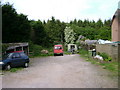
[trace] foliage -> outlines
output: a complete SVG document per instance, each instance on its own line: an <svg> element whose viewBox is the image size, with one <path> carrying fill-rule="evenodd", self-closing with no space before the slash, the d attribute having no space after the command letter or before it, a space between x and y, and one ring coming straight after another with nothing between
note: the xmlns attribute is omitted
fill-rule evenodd
<svg viewBox="0 0 120 90"><path fill-rule="evenodd" d="M75 40L75 32L73 31L74 30L69 27L66 27L64 31L65 35L65 42L68 44L72 43L70 44L76 43L74 42Z"/></svg>
<svg viewBox="0 0 120 90"><path fill-rule="evenodd" d="M30 26L27 16L22 14L17 14L16 10L13 8L13 6L8 3L4 5L2 5L2 25L3 29L2 29L3 31L2 32L3 40L1 40L5 43L18 42L22 42L27 41L29 40L30 32L29 34L30 30L31 26Z"/></svg>
<svg viewBox="0 0 120 90"><path fill-rule="evenodd" d="M44 48L42 46L31 43L29 43L30 52L33 54L30 56L37 56L41 55L41 50Z"/></svg>
<svg viewBox="0 0 120 90"><path fill-rule="evenodd" d="M39 20L37 21L31 21L30 23L32 27L31 35L31 39L34 44L43 45L41 46L46 46L47 41L46 43L47 40L47 37L44 36L47 36L45 31L44 28L44 27L41 21Z"/></svg>
<svg viewBox="0 0 120 90"><path fill-rule="evenodd" d="M48 23L44 24L45 30L48 36L49 40L48 39L49 43L53 43L54 41L58 41L63 42L64 40L63 41L64 37L64 33L65 23L58 21L60 20L55 20L55 19L53 16L52 19L47 21L47 22Z"/></svg>
<svg viewBox="0 0 120 90"><path fill-rule="evenodd" d="M106 61L111 61L112 59L112 57L109 57L104 60Z"/></svg>
<svg viewBox="0 0 120 90"><path fill-rule="evenodd" d="M84 57L88 57L89 55L88 56L88 51L82 48L80 49L79 50L79 54L83 56Z"/></svg>
<svg viewBox="0 0 120 90"><path fill-rule="evenodd" d="M117 75L118 71L118 62L108 62L110 63L107 62L101 63L97 60L93 60L95 59L89 57L88 52L87 50L81 49L79 50L80 54L81 56L82 54L82 57L86 59L86 61L93 63L91 64L101 65L103 68L111 71L115 73L112 73L117 76L118 74ZM107 57L105 54L103 55L106 57Z"/></svg>
<svg viewBox="0 0 120 90"><path fill-rule="evenodd" d="M69 26L71 26L74 31L75 31L76 35L77 38L75 39L77 39L79 35L85 36L87 38L93 40L97 40L95 39L99 40L97 39L111 40L111 29L110 25L111 21L109 18L109 20L105 20L103 23L101 19L100 18L97 22L93 21L85 20L84 21L80 20L76 21L76 18L75 20L70 22Z"/></svg>
<svg viewBox="0 0 120 90"><path fill-rule="evenodd" d="M12 68L11 67L10 72L16 72L23 69L24 68L20 67L18 68Z"/></svg>
<svg viewBox="0 0 120 90"><path fill-rule="evenodd" d="M33 57L46 56L53 56L53 47L51 48L52 47L46 48L45 47L32 43L33 42L29 42L30 53L30 57L33 58ZM41 49L42 51L43 49L48 50L48 51L50 53L46 54L41 53Z"/></svg>
<svg viewBox="0 0 120 90"><path fill-rule="evenodd" d="M61 44L68 43L76 43L77 39L78 41L78 36L82 35L83 36L89 39L106 39L111 40L111 29L110 25L111 23L111 19L107 20L106 19L103 23L101 19L99 19L96 23L93 19L93 21L86 20L79 20L75 19L69 23L62 22L54 17L47 21L43 21L43 22L39 20L35 21L36 20L28 20L27 16L23 14L19 14L15 11L17 10L12 7L14 6L9 4L9 3L5 3L7 4L2 5L2 24L3 29L2 34L3 38L2 42L5 43L23 42L31 42L36 45L43 46L41 47L47 48L52 47L55 43L53 42L57 41L63 43ZM67 29L66 27L67 25Z"/></svg>
<svg viewBox="0 0 120 90"><path fill-rule="evenodd" d="M109 69L107 70L113 71L117 73L118 71L118 62L112 62L110 63L100 63L100 65L104 66L104 69Z"/></svg>
<svg viewBox="0 0 120 90"><path fill-rule="evenodd" d="M2 53L1 55L2 51L2 44L0 39L0 60L2 57Z"/></svg>
<svg viewBox="0 0 120 90"><path fill-rule="evenodd" d="M4 53L9 46L8 44L2 44L2 53Z"/></svg>
<svg viewBox="0 0 120 90"><path fill-rule="evenodd" d="M112 59L110 56L105 53L99 53L99 55L103 57L104 61L111 61Z"/></svg>

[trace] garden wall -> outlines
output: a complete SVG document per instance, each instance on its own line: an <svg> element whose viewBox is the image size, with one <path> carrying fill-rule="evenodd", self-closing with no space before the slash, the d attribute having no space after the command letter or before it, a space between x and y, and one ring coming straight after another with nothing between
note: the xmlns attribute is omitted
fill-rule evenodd
<svg viewBox="0 0 120 90"><path fill-rule="evenodd" d="M96 47L96 52L105 53L112 57L113 62L114 61L118 61L118 55L120 55L120 53L118 51L118 46L120 50L120 44L114 43L116 44L97 44Z"/></svg>

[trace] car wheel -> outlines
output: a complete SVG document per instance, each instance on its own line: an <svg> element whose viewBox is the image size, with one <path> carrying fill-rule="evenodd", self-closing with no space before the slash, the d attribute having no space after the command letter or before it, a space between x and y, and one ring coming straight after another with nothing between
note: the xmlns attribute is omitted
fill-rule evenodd
<svg viewBox="0 0 120 90"><path fill-rule="evenodd" d="M10 70L11 69L11 65L9 64L8 63L5 67L5 70Z"/></svg>
<svg viewBox="0 0 120 90"><path fill-rule="evenodd" d="M56 56L56 54L53 55Z"/></svg>
<svg viewBox="0 0 120 90"><path fill-rule="evenodd" d="M27 61L24 65L25 68L29 67L29 63Z"/></svg>

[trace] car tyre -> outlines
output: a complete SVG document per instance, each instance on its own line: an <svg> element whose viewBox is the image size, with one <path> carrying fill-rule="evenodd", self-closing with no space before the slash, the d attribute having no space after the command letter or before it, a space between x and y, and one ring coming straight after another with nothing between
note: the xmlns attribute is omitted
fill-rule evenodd
<svg viewBox="0 0 120 90"><path fill-rule="evenodd" d="M60 55L63 56L63 54Z"/></svg>
<svg viewBox="0 0 120 90"><path fill-rule="evenodd" d="M6 69L7 71L11 69L11 65L9 64L8 63L5 67L5 71Z"/></svg>
<svg viewBox="0 0 120 90"><path fill-rule="evenodd" d="M29 67L29 63L27 61L24 65L25 68Z"/></svg>

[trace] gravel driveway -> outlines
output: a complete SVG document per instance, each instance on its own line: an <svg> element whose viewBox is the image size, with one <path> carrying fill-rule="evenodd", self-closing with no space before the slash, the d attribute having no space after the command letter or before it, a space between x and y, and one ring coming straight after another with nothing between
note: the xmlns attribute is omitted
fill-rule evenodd
<svg viewBox="0 0 120 90"><path fill-rule="evenodd" d="M29 68L26 68L15 73L7 72L2 76L2 87L5 88L116 88L118 87L118 83L117 79L112 77L112 74L108 71L104 69L103 70L101 66L94 65L89 62L87 62L80 57L80 55L76 54L72 55L70 55L58 56L54 57L54 56L38 58L31 59L31 64Z"/></svg>

